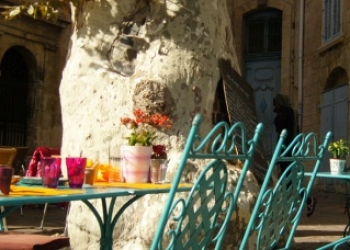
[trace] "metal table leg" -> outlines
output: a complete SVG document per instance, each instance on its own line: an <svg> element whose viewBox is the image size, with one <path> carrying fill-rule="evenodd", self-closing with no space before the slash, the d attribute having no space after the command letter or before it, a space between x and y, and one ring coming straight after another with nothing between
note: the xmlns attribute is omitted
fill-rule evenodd
<svg viewBox="0 0 350 250"><path fill-rule="evenodd" d="M122 206L117 212L112 219L114 207L117 197L108 198L111 199L110 204L108 210L107 207L106 198L101 198L102 204L102 217L97 211L95 207L87 200L82 200L82 202L86 204L94 215L98 222L100 227L101 236L100 241L100 250L113 250L113 234L114 228L118 220L125 210L129 206L134 202L145 195L135 195Z"/></svg>
<svg viewBox="0 0 350 250"><path fill-rule="evenodd" d="M347 179L346 181L346 199L345 210L347 214L348 218L348 223L344 229L343 233L343 237L350 235L350 183Z"/></svg>

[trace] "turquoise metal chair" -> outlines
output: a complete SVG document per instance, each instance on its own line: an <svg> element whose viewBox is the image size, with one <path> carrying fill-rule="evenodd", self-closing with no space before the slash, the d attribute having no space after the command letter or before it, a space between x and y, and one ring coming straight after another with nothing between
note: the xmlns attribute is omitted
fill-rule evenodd
<svg viewBox="0 0 350 250"><path fill-rule="evenodd" d="M318 139L315 133L303 134L298 134L291 144L286 147L282 146L287 133L285 129L281 134L274 152L265 178L255 204L246 230L239 248L241 250L246 250L249 238L255 229L257 233L253 235L256 245L253 249L291 249L295 232L301 217L304 206L312 188L315 178L331 136L331 132L327 133L322 144L318 144ZM289 166L279 179L275 185L271 185L271 179L273 172L281 161L290 162ZM304 164L309 164L314 166L309 182L304 187Z"/></svg>
<svg viewBox="0 0 350 250"><path fill-rule="evenodd" d="M262 124L258 124L255 130L253 137L249 140L247 139L245 126L240 121L231 126L225 122L221 122L214 126L207 135L202 138L198 133L200 125L202 121L202 116L198 114L194 119L183 152L176 175L175 175L171 189L153 241L151 247L152 250L159 249L206 249L210 246L216 249L220 249L232 214L236 206L239 194L249 167L262 130ZM186 198L175 197L175 195L188 159L201 159L208 163L195 181L191 191ZM242 160L243 166L234 193L226 191L228 179L228 173L225 160ZM167 229L166 225L169 220L174 225Z"/></svg>
<svg viewBox="0 0 350 250"><path fill-rule="evenodd" d="M347 236L342 238L341 238L323 246L316 249L317 250L331 250L329 249L335 250L339 249L343 250L346 249L350 249L350 235Z"/></svg>

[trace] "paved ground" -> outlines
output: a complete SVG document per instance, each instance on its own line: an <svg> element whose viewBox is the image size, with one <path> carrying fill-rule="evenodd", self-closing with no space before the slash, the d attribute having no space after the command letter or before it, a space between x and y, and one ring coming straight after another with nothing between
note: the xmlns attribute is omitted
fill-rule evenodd
<svg viewBox="0 0 350 250"><path fill-rule="evenodd" d="M346 201L345 194L320 192L313 192L312 195L316 197L318 201L314 214L310 217L303 216L297 230L295 238L296 244L296 249L305 250L314 250L316 247L324 245L325 243L333 241L342 237L345 227L348 223L349 219L345 209Z"/></svg>
<svg viewBox="0 0 350 250"><path fill-rule="evenodd" d="M7 222L9 230L13 230L21 232L33 233L38 234L49 234L47 235L61 234L64 232L65 222L65 217L66 211L60 207L50 204L47 210L44 222L44 226L42 229L40 228L41 220L43 216L43 206L26 206L22 208L23 212L22 217L19 209L14 212L7 218Z"/></svg>
<svg viewBox="0 0 350 250"><path fill-rule="evenodd" d="M307 217L304 215L298 228L295 239L296 244L294 250L312 250L319 246L336 239L342 236L345 226L349 220L344 212L345 212L345 195L343 194L319 192L314 192L313 196L317 197L318 201L316 209L314 213L311 217ZM24 214L22 217L19 210L13 213L8 219L9 230L14 230L35 233L41 233L53 235L57 233L60 234L64 232L65 218L65 210L50 204L47 213L43 231L39 227L42 214L43 208L38 208L25 207L23 210Z"/></svg>

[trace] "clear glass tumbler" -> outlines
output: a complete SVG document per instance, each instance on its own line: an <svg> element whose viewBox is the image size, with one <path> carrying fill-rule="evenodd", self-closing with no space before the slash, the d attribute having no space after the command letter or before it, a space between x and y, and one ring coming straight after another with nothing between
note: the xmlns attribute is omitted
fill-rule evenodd
<svg viewBox="0 0 350 250"><path fill-rule="evenodd" d="M109 153L109 162L110 166L109 167L108 182L122 182L124 181L122 168L121 165L121 148L119 147L111 147Z"/></svg>

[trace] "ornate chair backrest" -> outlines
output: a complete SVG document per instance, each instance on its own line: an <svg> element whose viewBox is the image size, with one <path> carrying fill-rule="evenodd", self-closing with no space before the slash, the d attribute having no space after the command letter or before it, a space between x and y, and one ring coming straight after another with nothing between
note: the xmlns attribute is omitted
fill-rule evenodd
<svg viewBox="0 0 350 250"><path fill-rule="evenodd" d="M256 230L256 247L253 249L276 249L276 247L280 247L278 243L285 236L283 242L284 246L283 249L291 249L291 245L293 241L294 234L298 225L304 206L312 188L315 178L331 136L331 132L327 133L322 144L318 144L318 139L315 133L310 133L306 135L302 133L298 134L291 143L286 147L282 144L287 134L286 130L283 130L281 134L271 160L270 164L260 191L258 196L250 219L239 249L243 250L247 249L248 240L254 230ZM279 162L289 162L288 167L280 177L275 185L271 187L271 177ZM313 166L312 174L306 186L304 186L304 164L310 161Z"/></svg>
<svg viewBox="0 0 350 250"><path fill-rule="evenodd" d="M220 249L231 215L235 208L240 191L250 164L262 130L262 124L258 124L252 137L249 141L246 137L246 129L243 123L238 122L230 126L225 122L221 122L214 126L206 136L202 139L198 133L200 125L202 121L202 116L197 114L194 119L184 148L177 172L172 182L172 186L152 244L151 249L205 249L210 245L215 245L215 249ZM204 159L207 164L195 181L191 190L186 199L180 198L175 199L175 195L188 159ZM243 166L234 193L226 191L228 179L228 171L224 160L242 160ZM169 220L177 225L166 230L166 225ZM168 233L169 240L166 244L164 238L164 233ZM223 214L223 220L218 218Z"/></svg>
<svg viewBox="0 0 350 250"><path fill-rule="evenodd" d="M5 166L12 167L13 161L16 155L17 151L17 149L15 148L9 148L5 147L7 148L0 148L0 167L3 166Z"/></svg>

